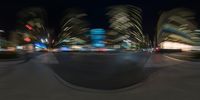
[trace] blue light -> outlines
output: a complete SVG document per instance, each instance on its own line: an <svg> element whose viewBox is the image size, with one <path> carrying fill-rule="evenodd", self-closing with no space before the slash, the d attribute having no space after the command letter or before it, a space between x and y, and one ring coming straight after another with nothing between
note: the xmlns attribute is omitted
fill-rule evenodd
<svg viewBox="0 0 200 100"><path fill-rule="evenodd" d="M39 42L38 42L34 43L34 44L36 48L41 48L46 49L48 47L44 44Z"/></svg>
<svg viewBox="0 0 200 100"><path fill-rule="evenodd" d="M92 46L97 47L105 47L104 41L105 37L105 30L103 29L92 29L91 31L90 29L92 43Z"/></svg>
<svg viewBox="0 0 200 100"><path fill-rule="evenodd" d="M60 50L63 51L71 51L71 49L67 47L60 47Z"/></svg>
<svg viewBox="0 0 200 100"><path fill-rule="evenodd" d="M91 34L94 35L101 35L105 34L105 30L103 29L94 29L90 30Z"/></svg>

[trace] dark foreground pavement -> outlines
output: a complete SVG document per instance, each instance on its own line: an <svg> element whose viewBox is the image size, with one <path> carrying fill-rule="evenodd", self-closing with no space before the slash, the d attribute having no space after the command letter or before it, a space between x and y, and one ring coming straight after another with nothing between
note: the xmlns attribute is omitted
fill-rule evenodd
<svg viewBox="0 0 200 100"><path fill-rule="evenodd" d="M166 57L162 55L158 54L153 54L145 65L145 73L148 72L148 77L142 82L136 85L131 86L123 89L106 91L98 90L93 90L82 88L77 87L75 88L69 84L64 84L56 77L54 72L50 66L57 65L60 63L52 53L45 53L33 58L29 61L23 64L15 65L15 68L7 74L1 77L0 78L0 100L135 100L195 100L199 100L200 96L200 66L199 68L200 63L196 62L188 62L180 61ZM7 66L6 64L2 66Z"/></svg>
<svg viewBox="0 0 200 100"><path fill-rule="evenodd" d="M100 89L106 90L123 88L140 82L144 80L145 79L144 66L146 62L150 56L150 54L146 52L133 53L129 52L117 53L97 53L94 52L90 53L57 53L55 54L60 64L56 64L52 67L56 74L61 77L64 81L67 81L73 84L87 88Z"/></svg>
<svg viewBox="0 0 200 100"><path fill-rule="evenodd" d="M22 64L27 63L30 59L34 57L43 54L41 53L35 52L37 53L26 53L18 54L18 57L17 58L7 59L0 59L0 77L4 77L3 76L8 74L12 71L13 71L19 66Z"/></svg>

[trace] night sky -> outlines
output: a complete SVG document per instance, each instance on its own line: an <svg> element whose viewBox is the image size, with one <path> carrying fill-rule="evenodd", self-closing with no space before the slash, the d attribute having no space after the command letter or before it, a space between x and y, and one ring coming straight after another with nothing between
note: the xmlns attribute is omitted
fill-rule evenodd
<svg viewBox="0 0 200 100"><path fill-rule="evenodd" d="M48 21L49 25L48 27L52 28L56 28L58 25L62 17L64 10L68 8L79 8L84 10L89 15L88 20L91 24L91 28L103 28L107 29L108 27L108 22L107 24L108 19L105 15L105 14L107 7L114 5L123 4L129 4L137 6L143 9L143 24L144 32L150 34L152 37L155 32L156 26L156 25L159 15L164 11L170 10L171 9L180 7L189 8L197 12L198 14L200 11L200 3L196 0L144 0L92 0L41 0L18 0L14 1L10 0L5 0L7 1L1 1L0 4L0 28L9 31L14 29L16 24L16 13L19 11L28 7L40 7L45 8L48 14Z"/></svg>

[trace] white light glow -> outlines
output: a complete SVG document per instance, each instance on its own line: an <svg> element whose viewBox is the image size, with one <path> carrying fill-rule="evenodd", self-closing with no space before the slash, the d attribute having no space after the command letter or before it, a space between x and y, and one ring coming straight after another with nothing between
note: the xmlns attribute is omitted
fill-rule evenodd
<svg viewBox="0 0 200 100"><path fill-rule="evenodd" d="M48 39L46 37L45 41L48 42Z"/></svg>
<svg viewBox="0 0 200 100"><path fill-rule="evenodd" d="M172 42L167 41L163 42L160 44L162 49L181 49L183 51L188 51L192 50L193 46L181 43L176 42Z"/></svg>
<svg viewBox="0 0 200 100"><path fill-rule="evenodd" d="M16 46L16 49L22 50L23 48L23 46Z"/></svg>
<svg viewBox="0 0 200 100"><path fill-rule="evenodd" d="M4 33L5 31L4 30L0 30L0 33Z"/></svg>
<svg viewBox="0 0 200 100"><path fill-rule="evenodd" d="M43 44L45 42L42 38L41 41Z"/></svg>

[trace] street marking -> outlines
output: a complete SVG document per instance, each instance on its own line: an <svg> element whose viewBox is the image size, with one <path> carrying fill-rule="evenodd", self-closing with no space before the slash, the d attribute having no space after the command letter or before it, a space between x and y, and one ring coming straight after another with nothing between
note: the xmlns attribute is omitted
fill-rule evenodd
<svg viewBox="0 0 200 100"><path fill-rule="evenodd" d="M182 60L171 57L167 56L168 55L163 55L163 56L172 60L173 60L181 62L190 62L188 61Z"/></svg>
<svg viewBox="0 0 200 100"><path fill-rule="evenodd" d="M178 63L180 63L180 60L179 62L175 62L167 61L173 59L174 60L178 60L176 59L175 59L168 57L164 55L158 55L162 58L159 58L164 60L157 62L153 61L156 60L153 58L157 55L151 55L151 56L147 62L144 67L149 68L154 67L155 68L159 68L168 66L172 66ZM169 59L166 59L167 58Z"/></svg>

